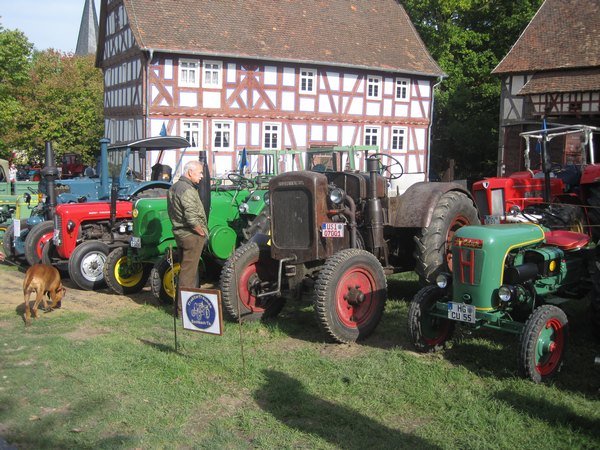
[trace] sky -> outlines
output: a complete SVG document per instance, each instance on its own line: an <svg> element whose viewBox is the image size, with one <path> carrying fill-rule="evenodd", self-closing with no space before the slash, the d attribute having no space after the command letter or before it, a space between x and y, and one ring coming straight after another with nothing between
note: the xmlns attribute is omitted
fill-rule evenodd
<svg viewBox="0 0 600 450"><path fill-rule="evenodd" d="M0 0L0 25L5 29L18 29L22 31L37 50L44 50L48 48L52 48L66 52L74 52L77 43L77 39L82 17L85 0ZM94 0L97 13L99 18L100 0Z"/></svg>

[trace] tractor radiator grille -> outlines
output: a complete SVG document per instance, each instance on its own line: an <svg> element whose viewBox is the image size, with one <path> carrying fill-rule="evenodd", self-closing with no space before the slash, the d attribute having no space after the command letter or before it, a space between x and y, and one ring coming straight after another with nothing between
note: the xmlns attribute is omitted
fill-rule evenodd
<svg viewBox="0 0 600 450"><path fill-rule="evenodd" d="M311 245L311 233L312 215L311 198L309 192L305 190L277 190L272 193L271 199L273 208L272 221L272 238L275 245L280 248L286 248L295 249L306 248Z"/></svg>

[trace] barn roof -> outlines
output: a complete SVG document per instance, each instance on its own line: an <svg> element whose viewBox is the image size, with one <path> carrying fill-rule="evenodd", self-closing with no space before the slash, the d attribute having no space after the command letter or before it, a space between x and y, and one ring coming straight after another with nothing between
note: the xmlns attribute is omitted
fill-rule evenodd
<svg viewBox="0 0 600 450"><path fill-rule="evenodd" d="M583 92L600 91L600 68L589 69L560 71L537 72L532 77L521 89L518 93L520 95L528 95L546 93Z"/></svg>
<svg viewBox="0 0 600 450"><path fill-rule="evenodd" d="M546 0L542 5L533 18L509 52L492 72L496 74L545 71L550 70L592 67L600 68L600 0Z"/></svg>
<svg viewBox="0 0 600 450"><path fill-rule="evenodd" d="M200 55L341 66L433 76L443 76L443 72L428 52L405 11L397 0L163 0L123 0L137 45L143 50ZM101 36L97 61L102 61L103 42L105 27L101 25ZM101 21L105 21L106 1L102 1Z"/></svg>

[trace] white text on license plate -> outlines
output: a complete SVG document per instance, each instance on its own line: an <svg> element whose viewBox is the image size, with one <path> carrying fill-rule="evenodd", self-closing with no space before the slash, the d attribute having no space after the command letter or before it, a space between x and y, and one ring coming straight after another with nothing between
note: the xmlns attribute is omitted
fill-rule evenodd
<svg viewBox="0 0 600 450"><path fill-rule="evenodd" d="M501 218L500 216L492 215L485 215L484 218L484 224L488 225L499 224L501 223Z"/></svg>
<svg viewBox="0 0 600 450"><path fill-rule="evenodd" d="M140 237L132 236L130 238L130 246L134 248L141 248L141 239Z"/></svg>
<svg viewBox="0 0 600 450"><path fill-rule="evenodd" d="M469 305L462 303L456 303L448 302L448 318L454 320L472 323L476 323L476 314L474 305Z"/></svg>
<svg viewBox="0 0 600 450"><path fill-rule="evenodd" d="M321 227L321 232L323 237L335 238L339 238L344 237L344 223L323 223Z"/></svg>

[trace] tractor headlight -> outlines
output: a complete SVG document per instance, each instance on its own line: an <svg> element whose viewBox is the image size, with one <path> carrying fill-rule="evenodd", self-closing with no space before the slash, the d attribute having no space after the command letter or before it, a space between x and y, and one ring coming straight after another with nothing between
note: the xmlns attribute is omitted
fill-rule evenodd
<svg viewBox="0 0 600 450"><path fill-rule="evenodd" d="M248 204L244 202L238 206L238 211L242 214L247 213L249 209Z"/></svg>
<svg viewBox="0 0 600 450"><path fill-rule="evenodd" d="M329 196L331 202L337 205L342 203L344 199L345 194L343 190L339 188L335 188L330 191Z"/></svg>
<svg viewBox="0 0 600 450"><path fill-rule="evenodd" d="M436 276L436 284L439 288L444 289L449 285L450 279L449 275L444 273L442 273Z"/></svg>
<svg viewBox="0 0 600 450"><path fill-rule="evenodd" d="M506 285L502 285L498 290L498 296L501 301L506 302L510 302L513 297L514 289L512 286Z"/></svg>
<svg viewBox="0 0 600 450"><path fill-rule="evenodd" d="M75 222L72 220L68 220L67 225L67 230L70 234L75 228Z"/></svg>
<svg viewBox="0 0 600 450"><path fill-rule="evenodd" d="M270 196L269 191L268 191L263 194L263 200L266 205L269 205L270 203Z"/></svg>

